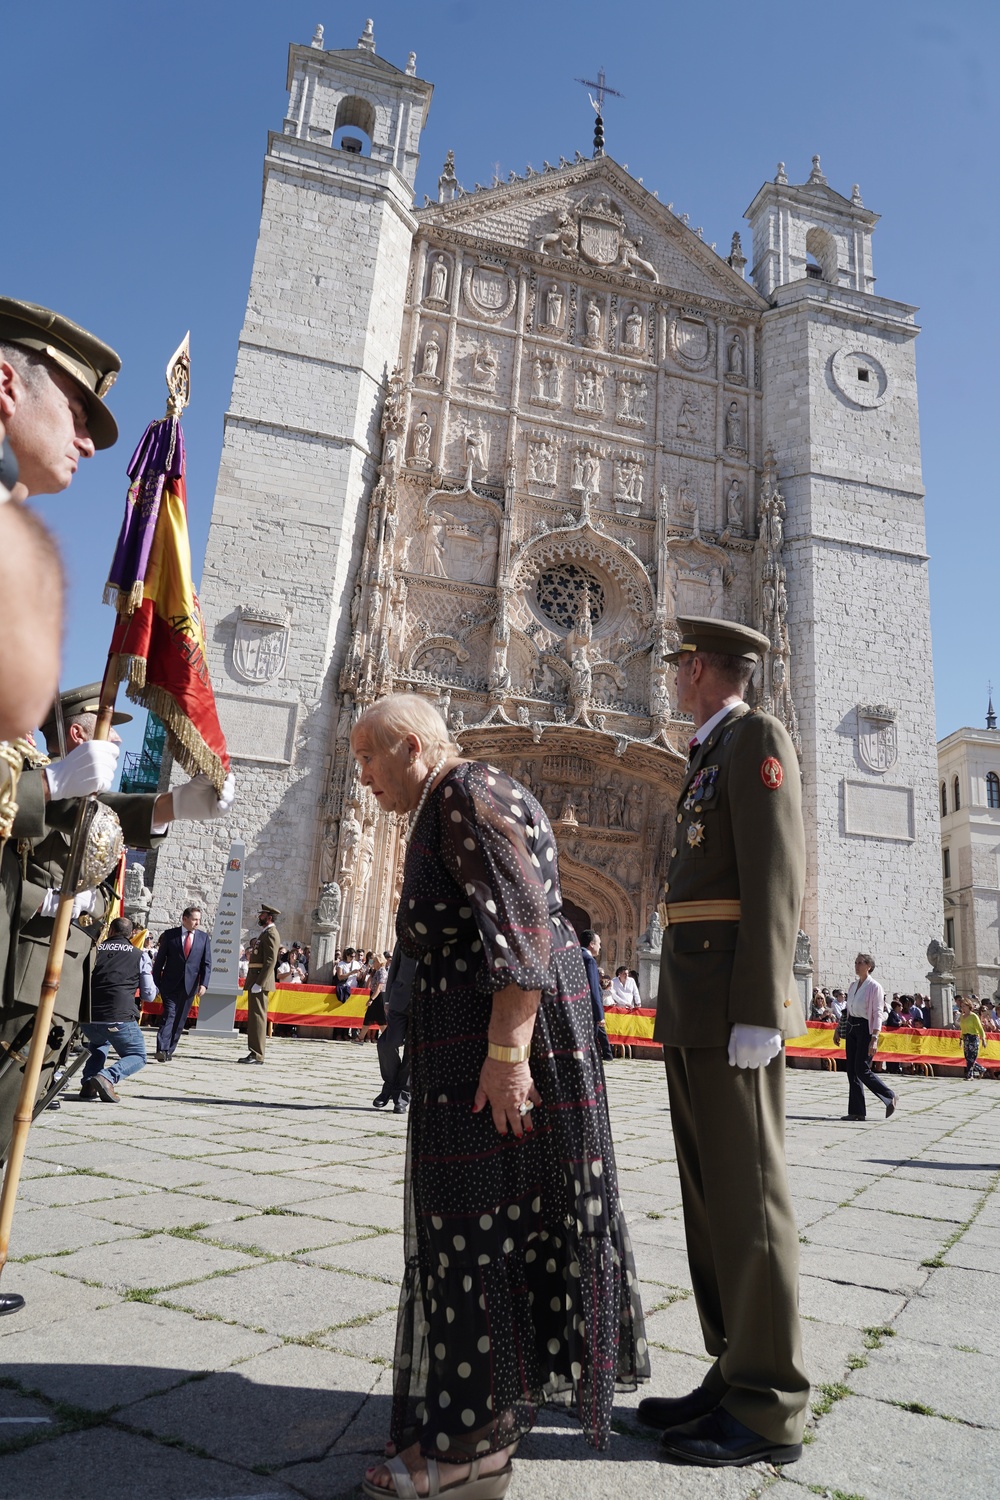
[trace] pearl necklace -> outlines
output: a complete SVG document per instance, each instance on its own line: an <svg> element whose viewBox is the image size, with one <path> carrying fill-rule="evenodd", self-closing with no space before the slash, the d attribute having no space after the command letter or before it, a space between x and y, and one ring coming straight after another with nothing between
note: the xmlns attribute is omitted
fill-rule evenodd
<svg viewBox="0 0 1000 1500"><path fill-rule="evenodd" d="M408 837L415 827L423 810L433 784L435 780L448 758L447 754L442 756L426 778L420 798L409 825Z"/></svg>

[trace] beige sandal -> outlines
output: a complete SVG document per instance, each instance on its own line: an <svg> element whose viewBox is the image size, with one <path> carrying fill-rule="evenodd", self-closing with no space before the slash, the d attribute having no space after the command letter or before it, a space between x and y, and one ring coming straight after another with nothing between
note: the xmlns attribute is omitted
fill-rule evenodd
<svg viewBox="0 0 1000 1500"><path fill-rule="evenodd" d="M470 1475L463 1481L440 1488L440 1466L435 1458L429 1456L426 1460L428 1483L427 1500L444 1495L454 1496L454 1500L502 1500L512 1479L512 1466L509 1460L503 1469L484 1475L480 1475L481 1459L472 1459ZM425 1500L418 1493L409 1470L401 1457L386 1459L385 1466L393 1478L393 1489L385 1489L364 1478L361 1489L373 1500L384 1500L395 1496L397 1500Z"/></svg>

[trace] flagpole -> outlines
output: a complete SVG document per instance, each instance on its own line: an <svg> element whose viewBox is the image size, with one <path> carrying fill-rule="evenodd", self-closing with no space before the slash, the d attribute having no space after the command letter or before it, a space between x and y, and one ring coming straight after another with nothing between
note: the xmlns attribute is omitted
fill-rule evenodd
<svg viewBox="0 0 1000 1500"><path fill-rule="evenodd" d="M48 958L14 1118L14 1127L0 1197L0 1278L7 1261L15 1204L59 986L72 918L72 910L89 831L98 804L95 793L80 800L50 940ZM189 399L190 386L189 334L169 361L166 372L168 390L167 417L178 417ZM109 650L96 718L93 740L109 740L119 681L119 655ZM0 1316L15 1312L25 1305L21 1294L0 1292Z"/></svg>

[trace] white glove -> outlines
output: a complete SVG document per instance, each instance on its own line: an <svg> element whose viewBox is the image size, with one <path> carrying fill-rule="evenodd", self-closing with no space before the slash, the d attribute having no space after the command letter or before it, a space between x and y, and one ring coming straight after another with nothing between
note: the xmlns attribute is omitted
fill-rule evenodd
<svg viewBox="0 0 1000 1500"><path fill-rule="evenodd" d="M199 774L188 782L172 790L173 815L175 820L207 821L224 816L232 808L235 792L235 779L231 772L225 779L221 798L210 780L205 774Z"/></svg>
<svg viewBox="0 0 1000 1500"><path fill-rule="evenodd" d="M262 992L260 985L255 985L251 987L251 994L258 994Z"/></svg>
<svg viewBox="0 0 1000 1500"><path fill-rule="evenodd" d="M83 913L92 913L96 905L97 891L90 889L81 892L73 898L72 918L77 918ZM55 916L59 905L61 894L59 890L51 889L46 892L41 906L37 915L50 918Z"/></svg>
<svg viewBox="0 0 1000 1500"><path fill-rule="evenodd" d="M766 1027L734 1022L732 1027L728 1047L728 1061L731 1066L754 1069L768 1064L781 1050L783 1039L781 1033Z"/></svg>
<svg viewBox="0 0 1000 1500"><path fill-rule="evenodd" d="M121 746L111 741L88 741L75 747L64 759L55 761L45 768L44 774L49 788L50 800L55 801L108 791L113 784Z"/></svg>

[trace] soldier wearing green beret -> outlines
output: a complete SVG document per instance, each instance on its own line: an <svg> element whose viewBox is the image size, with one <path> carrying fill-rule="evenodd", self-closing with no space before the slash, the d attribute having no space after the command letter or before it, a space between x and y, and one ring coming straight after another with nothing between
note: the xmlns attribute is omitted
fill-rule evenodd
<svg viewBox="0 0 1000 1500"><path fill-rule="evenodd" d="M800 1030L802 1014L793 1000L792 966L804 887L805 849L798 761L790 736L776 717L750 710L744 700L756 664L770 644L760 632L717 619L681 618L682 644L667 660L677 662L677 707L697 725L675 812L673 847L660 912L663 934L655 1036L663 1045L692 1282L707 1350L714 1361L697 1390L680 1398L647 1398L640 1403L639 1418L663 1430L662 1445L674 1460L717 1467L764 1461L791 1462L800 1456L809 1385L803 1366L798 1314L798 1238L785 1168L783 1035L789 1024Z"/></svg>

